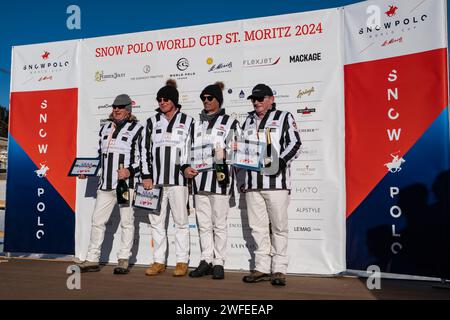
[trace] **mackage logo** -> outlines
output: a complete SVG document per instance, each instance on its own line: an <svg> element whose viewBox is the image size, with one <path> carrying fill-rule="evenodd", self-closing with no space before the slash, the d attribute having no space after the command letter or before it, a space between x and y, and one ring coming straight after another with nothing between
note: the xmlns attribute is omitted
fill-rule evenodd
<svg viewBox="0 0 450 320"><path fill-rule="evenodd" d="M314 53L309 53L293 55L290 56L289 61L290 63L309 62L314 61L318 61L322 60L322 54L321 52L318 52Z"/></svg>

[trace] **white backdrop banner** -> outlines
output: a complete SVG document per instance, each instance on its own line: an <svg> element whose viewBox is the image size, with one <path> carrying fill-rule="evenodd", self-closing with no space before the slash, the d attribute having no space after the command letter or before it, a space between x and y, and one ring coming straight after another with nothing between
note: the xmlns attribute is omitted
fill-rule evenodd
<svg viewBox="0 0 450 320"><path fill-rule="evenodd" d="M292 163L293 179L289 212L289 252L290 258L289 273L335 274L345 270L345 219L343 83L342 12L338 8L313 12L130 34L82 40L81 49L81 83L79 99L78 157L96 156L97 136L102 120L108 117L114 97L124 92L131 96L134 104L133 113L143 122L157 109L156 93L169 77L177 80L182 110L197 119L202 107L199 94L206 85L219 81L225 82L224 105L227 112L241 122L253 108L246 98L257 83L265 83L271 86L279 109L289 111L294 115L300 128L303 145L300 158ZM236 196L228 220L228 255L225 265L227 269L248 269L252 267L255 245L249 229L245 203ZM78 181L76 228L76 256L83 261L87 251L96 186L94 181ZM152 241L147 212L136 211L136 238L133 253L138 264L152 263ZM102 260L115 261L120 238L119 216L117 211L109 221ZM190 215L191 245L191 267L199 263L200 249L195 212ZM173 221L169 219L169 265L175 265Z"/></svg>
<svg viewBox="0 0 450 320"><path fill-rule="evenodd" d="M242 123L253 107L246 98L257 83L265 83L273 88L278 109L292 112L297 122L303 143L300 157L292 163L292 189L289 210L289 251L290 261L288 273L335 274L345 271L345 194L343 64L343 19L342 8L318 11L172 29L79 40L76 52L77 69L72 71L79 77L78 98L77 157L92 157L97 155L98 132L103 121L108 117L115 95L126 93L132 97L134 113L142 123L154 113L157 106L156 93L169 78L177 80L182 110L197 119L202 107L199 94L206 85L221 81L225 83L224 106L228 113ZM226 269L251 269L254 265L254 251L256 247L248 225L245 203L236 190L228 220L228 254L225 264ZM98 179L77 180L75 244L75 257L84 261L87 252ZM147 212L136 210L136 233L132 262L146 265L152 262L152 238ZM102 261L115 262L120 238L119 216L117 208L108 223L102 254ZM195 267L199 263L200 250L195 211L190 213L191 249L190 265ZM175 265L173 220L169 219L169 265ZM44 48L36 47L36 53L45 54ZM16 79L12 84L21 83L27 79ZM39 90L40 86L27 89Z"/></svg>

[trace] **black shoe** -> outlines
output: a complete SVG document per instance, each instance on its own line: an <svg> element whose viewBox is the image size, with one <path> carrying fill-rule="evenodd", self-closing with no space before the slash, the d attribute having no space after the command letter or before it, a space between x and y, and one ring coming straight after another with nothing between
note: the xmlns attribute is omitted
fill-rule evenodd
<svg viewBox="0 0 450 320"><path fill-rule="evenodd" d="M201 277L207 275L211 275L213 272L212 264L210 263L208 263L204 260L202 260L197 268L189 273L189 276L192 277Z"/></svg>
<svg viewBox="0 0 450 320"><path fill-rule="evenodd" d="M254 283L262 281L268 281L271 279L269 274L260 272L261 271L254 270L256 271L252 271L250 275L244 276L242 280L247 283Z"/></svg>
<svg viewBox="0 0 450 320"><path fill-rule="evenodd" d="M212 278L213 279L224 279L224 269L222 265L216 265L213 267Z"/></svg>
<svg viewBox="0 0 450 320"><path fill-rule="evenodd" d="M113 272L115 274L128 274L129 272L129 270L124 268L118 267L116 267Z"/></svg>
<svg viewBox="0 0 450 320"><path fill-rule="evenodd" d="M271 284L275 286L285 286L286 284L286 276L282 273L274 273L271 278Z"/></svg>

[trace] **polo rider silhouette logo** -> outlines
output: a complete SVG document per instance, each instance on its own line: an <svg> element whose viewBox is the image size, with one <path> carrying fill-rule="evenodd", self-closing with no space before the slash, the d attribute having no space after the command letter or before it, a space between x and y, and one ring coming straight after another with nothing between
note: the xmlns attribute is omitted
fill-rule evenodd
<svg viewBox="0 0 450 320"><path fill-rule="evenodd" d="M43 55L40 56L45 60L47 60L49 57L50 53L47 51L45 51Z"/></svg>
<svg viewBox="0 0 450 320"><path fill-rule="evenodd" d="M399 156L394 154L390 154L392 158L392 161L388 163L385 163L384 166L386 166L391 173L396 173L402 170L401 165L407 161L402 158L404 157L400 157L399 159Z"/></svg>
<svg viewBox="0 0 450 320"><path fill-rule="evenodd" d="M390 5L389 8L389 10L384 13L389 17L395 16L398 9L399 8L393 5Z"/></svg>
<svg viewBox="0 0 450 320"><path fill-rule="evenodd" d="M47 176L47 172L50 170L48 166L45 165L45 161L44 164L40 163L40 169L34 171L39 178L43 178Z"/></svg>

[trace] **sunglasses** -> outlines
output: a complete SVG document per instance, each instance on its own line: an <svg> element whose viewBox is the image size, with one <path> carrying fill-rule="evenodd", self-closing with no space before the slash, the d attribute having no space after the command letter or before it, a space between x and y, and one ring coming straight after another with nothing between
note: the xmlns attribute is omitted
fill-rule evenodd
<svg viewBox="0 0 450 320"><path fill-rule="evenodd" d="M256 101L260 102L264 101L265 97L255 97L251 98L252 103L255 103Z"/></svg>
<svg viewBox="0 0 450 320"><path fill-rule="evenodd" d="M161 103L162 101L167 102L169 102L170 99L166 98L158 97L160 98L155 99L159 102L157 103Z"/></svg>
<svg viewBox="0 0 450 320"><path fill-rule="evenodd" d="M115 109L124 109L128 106L126 105L113 105L112 108Z"/></svg>
<svg viewBox="0 0 450 320"><path fill-rule="evenodd" d="M211 102L212 100L213 102L214 97L212 96L202 96L201 99L204 103L206 100L207 100Z"/></svg>

